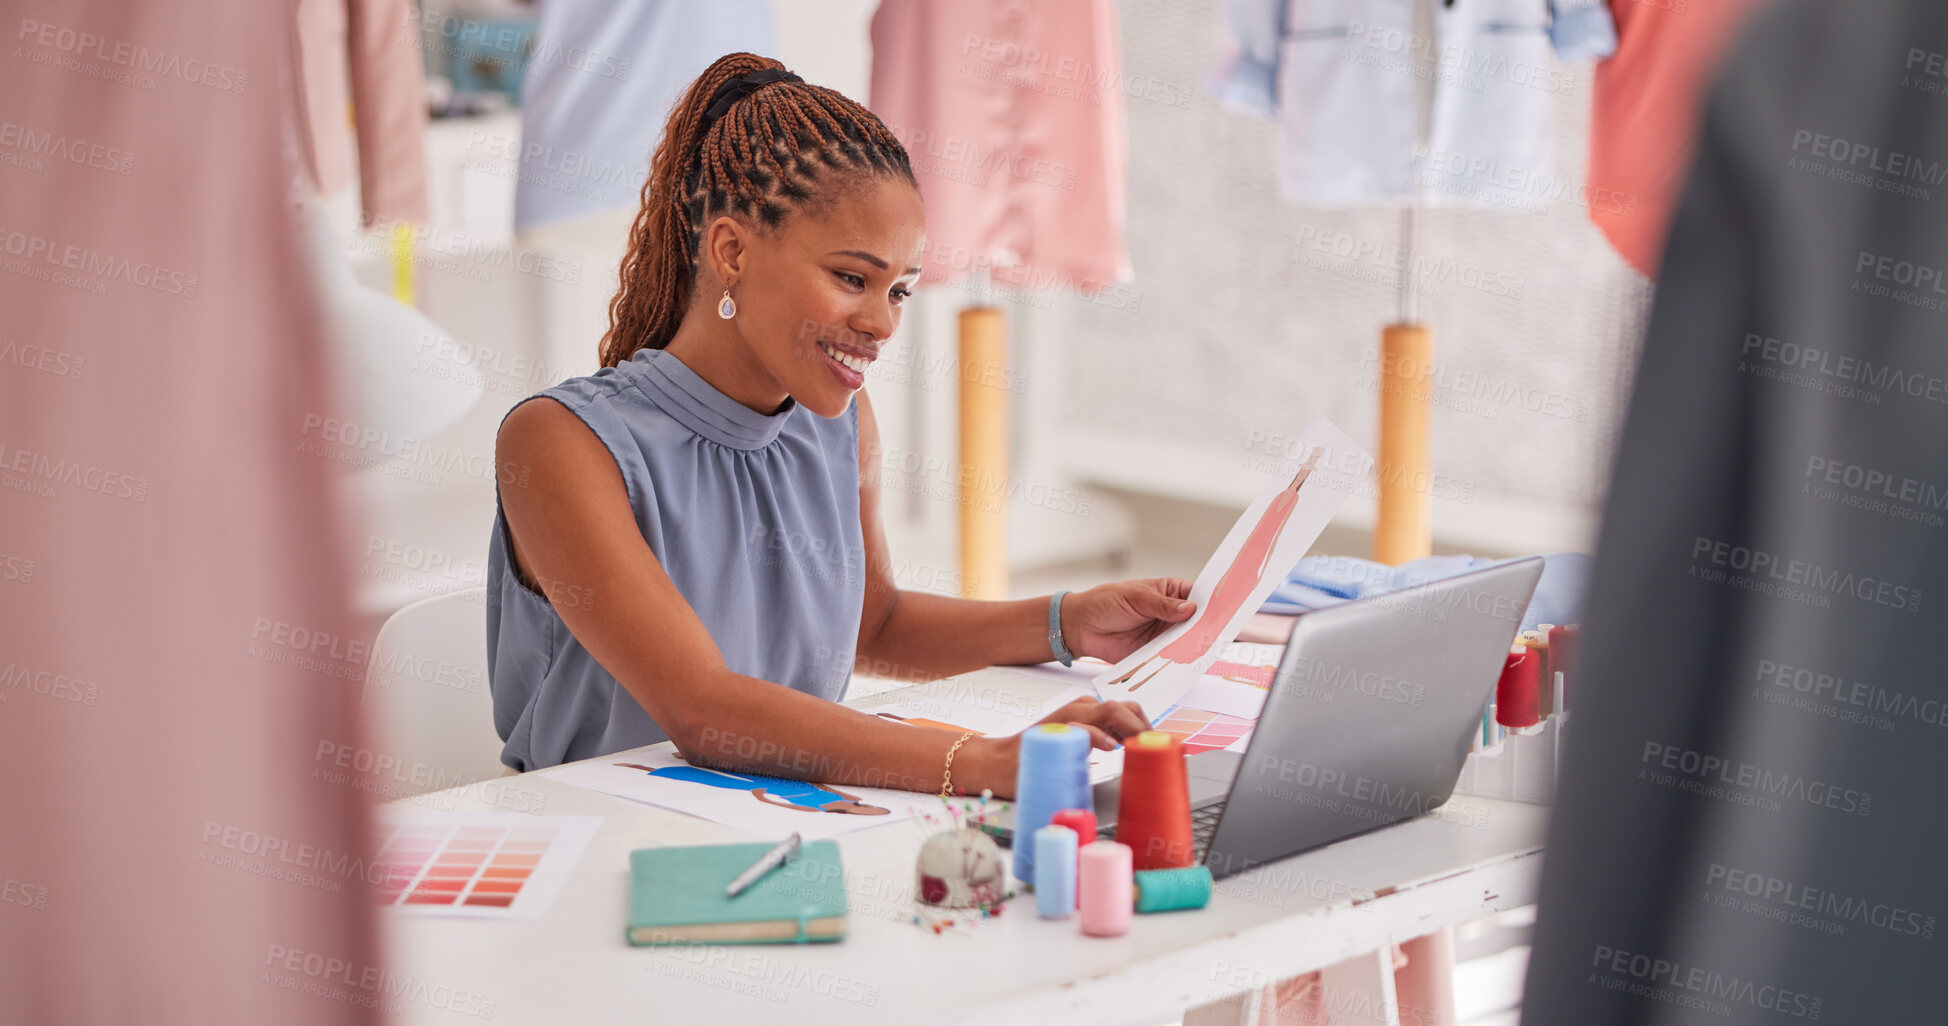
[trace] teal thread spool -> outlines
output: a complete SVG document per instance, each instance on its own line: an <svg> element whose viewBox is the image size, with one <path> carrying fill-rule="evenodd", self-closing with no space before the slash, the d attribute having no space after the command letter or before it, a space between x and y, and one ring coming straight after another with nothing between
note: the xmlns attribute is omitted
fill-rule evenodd
<svg viewBox="0 0 1948 1026"><path fill-rule="evenodd" d="M1178 910L1203 908L1209 903L1213 888L1213 880L1208 866L1199 865L1190 867L1139 871L1134 874L1135 888L1135 910L1139 913L1151 913Z"/></svg>
<svg viewBox="0 0 1948 1026"><path fill-rule="evenodd" d="M1061 722L1035 725L1021 734L1017 781L1013 852L1013 876L1029 886L1035 885L1035 831L1050 824L1055 813L1068 808L1092 808L1092 796L1088 778L1087 758L1091 747L1089 736L1084 730Z"/></svg>

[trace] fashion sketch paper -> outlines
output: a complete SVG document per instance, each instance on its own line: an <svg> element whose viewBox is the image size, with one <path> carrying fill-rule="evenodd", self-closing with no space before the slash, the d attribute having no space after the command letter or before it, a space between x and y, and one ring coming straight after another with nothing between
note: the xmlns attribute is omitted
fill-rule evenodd
<svg viewBox="0 0 1948 1026"><path fill-rule="evenodd" d="M1326 418L1316 415L1281 453L1281 466L1234 525L1196 579L1189 598L1199 607L1191 619L1175 626L1091 679L1101 699L1137 701L1154 722L1192 689L1274 589L1305 554L1349 496L1360 486L1371 462L1367 454Z"/></svg>

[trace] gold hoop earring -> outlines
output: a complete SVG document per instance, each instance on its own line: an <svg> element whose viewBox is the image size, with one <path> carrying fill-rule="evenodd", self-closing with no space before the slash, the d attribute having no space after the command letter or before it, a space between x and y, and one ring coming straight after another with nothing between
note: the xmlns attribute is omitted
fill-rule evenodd
<svg viewBox="0 0 1948 1026"><path fill-rule="evenodd" d="M736 304L728 288L724 292L718 307L718 314L721 319L730 320L736 315Z"/></svg>

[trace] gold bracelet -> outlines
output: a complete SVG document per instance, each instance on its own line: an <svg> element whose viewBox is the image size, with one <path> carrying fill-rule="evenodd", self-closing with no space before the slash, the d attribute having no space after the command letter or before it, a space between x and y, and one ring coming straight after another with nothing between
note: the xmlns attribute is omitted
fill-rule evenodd
<svg viewBox="0 0 1948 1026"><path fill-rule="evenodd" d="M967 731L955 742L946 755L945 767L943 775L943 784L939 796L944 802L952 795L951 769L954 756L964 743L976 734L976 731Z"/></svg>

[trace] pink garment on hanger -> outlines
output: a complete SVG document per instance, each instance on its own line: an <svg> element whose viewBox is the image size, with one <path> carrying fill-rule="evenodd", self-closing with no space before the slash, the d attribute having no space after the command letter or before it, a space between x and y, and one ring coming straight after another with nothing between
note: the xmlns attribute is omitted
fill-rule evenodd
<svg viewBox="0 0 1948 1026"><path fill-rule="evenodd" d="M297 59L309 172L322 195L333 196L349 186L353 159L353 131L356 127L361 202L367 223L377 219L425 222L428 216L424 140L427 123L420 24L414 0L296 0Z"/></svg>
<svg viewBox="0 0 1948 1026"><path fill-rule="evenodd" d="M1132 277L1125 245L1126 159L1125 96L1113 0L991 0L950 4L927 0L883 0L872 21L873 64L870 107L906 146L925 201L928 231L922 283L962 281L986 266L995 284L1028 289L1074 287L1086 293Z"/></svg>
<svg viewBox="0 0 1948 1026"><path fill-rule="evenodd" d="M368 877L368 790L382 778L336 769L337 752L373 754L357 723L365 650L349 611L348 561L330 484L338 464L304 451L306 417L329 411L319 313L300 258L281 133L292 10L289 4L226 0L179 8L127 0L27 0L11 6L14 59L0 63L14 160L0 165L0 244L9 271L0 280L0 572L0 820L0 1020L69 1026L378 1023L389 998Z"/></svg>
<svg viewBox="0 0 1948 1026"><path fill-rule="evenodd" d="M1692 145L1705 86L1732 35L1759 0L1693 0L1689 3L1646 3L1635 0L1612 0L1611 7L1619 39L1615 55L1597 66L1592 106L1588 179L1590 216L1627 262L1642 273L1655 278L1678 191L1690 169Z"/></svg>

